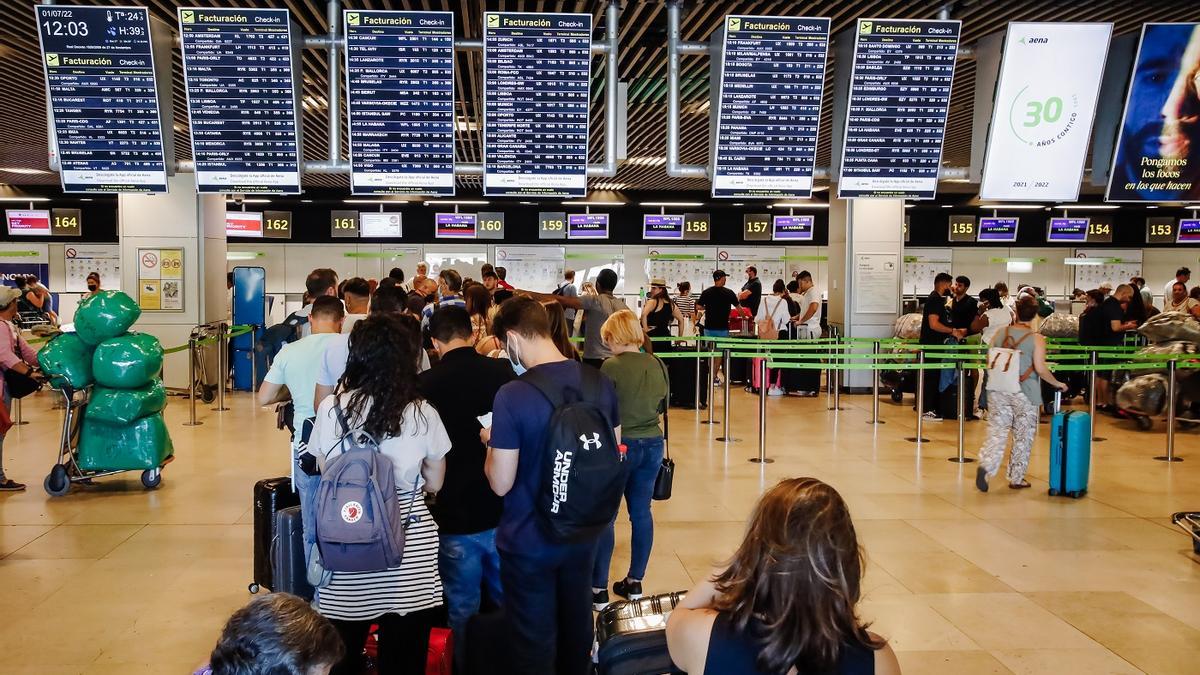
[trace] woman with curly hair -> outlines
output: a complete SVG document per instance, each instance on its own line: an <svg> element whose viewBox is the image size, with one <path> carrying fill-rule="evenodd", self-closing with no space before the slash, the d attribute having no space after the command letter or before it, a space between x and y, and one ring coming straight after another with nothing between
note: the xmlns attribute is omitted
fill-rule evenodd
<svg viewBox="0 0 1200 675"><path fill-rule="evenodd" d="M670 615L666 637L673 662L687 673L713 675L870 675L899 675L900 668L894 652L881 637L870 632L854 611L860 597L864 561L846 503L832 487L814 478L792 478L775 485L758 502L742 544L725 570L697 585Z"/></svg>
<svg viewBox="0 0 1200 675"><path fill-rule="evenodd" d="M362 648L371 624L379 624L379 672L424 674L430 630L440 614L443 591L437 561L439 543L437 526L426 507L424 493L437 493L445 475L445 459L452 445L437 411L419 396L417 372L419 336L411 323L392 313L374 313L357 323L349 337L349 357L333 396L326 398L318 409L309 447L322 466L343 451L343 439L350 434L366 434L378 442L381 454L393 463L398 501L407 517L403 558L398 567L376 572L333 572L330 582L318 592L318 611L332 621L345 643L346 655L332 673L363 673Z"/></svg>

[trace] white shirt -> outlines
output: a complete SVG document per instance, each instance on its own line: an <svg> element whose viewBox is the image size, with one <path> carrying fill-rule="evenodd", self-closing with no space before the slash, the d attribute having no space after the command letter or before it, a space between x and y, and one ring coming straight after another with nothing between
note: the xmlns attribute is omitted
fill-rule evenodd
<svg viewBox="0 0 1200 675"><path fill-rule="evenodd" d="M1001 329L1013 323L1013 312L1006 306L987 310L984 314L988 321L988 325L981 331L981 339L984 344L990 345L995 334Z"/></svg>
<svg viewBox="0 0 1200 675"><path fill-rule="evenodd" d="M780 331L786 330L790 317L786 300L781 297L773 295L764 295L758 309L758 315L755 317L756 321L762 321L770 318L774 324L775 328Z"/></svg>
<svg viewBox="0 0 1200 675"><path fill-rule="evenodd" d="M348 334L344 334L332 336L325 344L325 349L320 361L317 379L317 384L328 386L335 386L345 371L349 353ZM418 372L423 372L431 367L427 351L421 348L418 363Z"/></svg>
<svg viewBox="0 0 1200 675"><path fill-rule="evenodd" d="M811 332L820 333L821 304L822 300L820 293L814 285L800 295L800 316L803 317L811 305L815 303L817 307L813 314L803 325L808 327Z"/></svg>
<svg viewBox="0 0 1200 675"><path fill-rule="evenodd" d="M1173 295L1173 288L1176 282L1177 284L1177 279L1173 277L1166 285L1164 289L1164 296L1165 300L1170 301ZM1185 282L1185 292L1189 290Z"/></svg>
<svg viewBox="0 0 1200 675"><path fill-rule="evenodd" d="M346 334L350 334L355 324L359 321L366 318L367 314L346 314L343 323L341 333Z"/></svg>

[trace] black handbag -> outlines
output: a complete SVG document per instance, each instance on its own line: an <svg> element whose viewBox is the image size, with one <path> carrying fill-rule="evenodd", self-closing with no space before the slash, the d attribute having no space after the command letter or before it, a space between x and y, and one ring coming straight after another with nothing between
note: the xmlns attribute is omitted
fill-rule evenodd
<svg viewBox="0 0 1200 675"><path fill-rule="evenodd" d="M668 384L668 395L660 404L660 410L663 421L663 437L665 454L656 477L652 495L653 500L662 501L669 500L672 494L673 480L675 465L669 454L668 433L668 415L667 400L669 400L669 378L664 365L663 372ZM658 364L663 365L660 359Z"/></svg>
<svg viewBox="0 0 1200 675"><path fill-rule="evenodd" d="M5 391L12 399L21 399L40 390L42 386L41 382L31 376L12 369L4 371Z"/></svg>

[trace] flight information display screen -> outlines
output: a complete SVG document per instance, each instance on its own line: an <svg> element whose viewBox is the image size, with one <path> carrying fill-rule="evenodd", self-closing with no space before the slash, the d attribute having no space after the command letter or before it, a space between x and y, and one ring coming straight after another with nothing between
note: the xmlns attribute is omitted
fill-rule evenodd
<svg viewBox="0 0 1200 675"><path fill-rule="evenodd" d="M880 197L914 199L935 198L961 25L961 21L858 19L838 189L840 198Z"/></svg>
<svg viewBox="0 0 1200 675"><path fill-rule="evenodd" d="M352 194L396 194L453 195L455 191L454 170L454 27L452 12L363 11L345 10L345 19L348 122Z"/></svg>
<svg viewBox="0 0 1200 675"><path fill-rule="evenodd" d="M10 236L51 236L51 214L49 210L6 210L7 231Z"/></svg>
<svg viewBox="0 0 1200 675"><path fill-rule="evenodd" d="M300 193L300 126L293 68L293 36L288 9L224 9L178 8L184 77L186 85L197 190L203 193L262 193L291 194Z"/></svg>
<svg viewBox="0 0 1200 675"><path fill-rule="evenodd" d="M678 215L645 214L643 218L643 238L659 240L684 240L684 216Z"/></svg>
<svg viewBox="0 0 1200 675"><path fill-rule="evenodd" d="M712 184L712 196L732 198L809 198L811 193L830 30L830 19L731 15L725 18L718 101L717 132Z"/></svg>
<svg viewBox="0 0 1200 675"><path fill-rule="evenodd" d="M1090 224L1090 218L1051 218L1048 228L1047 242L1086 242Z"/></svg>
<svg viewBox="0 0 1200 675"><path fill-rule="evenodd" d="M360 238L398 238L402 236L402 214L381 212L382 213L361 212L359 216Z"/></svg>
<svg viewBox="0 0 1200 675"><path fill-rule="evenodd" d="M569 214L568 219L568 239L603 239L608 237L609 214Z"/></svg>
<svg viewBox="0 0 1200 675"><path fill-rule="evenodd" d="M1181 219L1178 224L1177 237L1177 243L1182 243L1193 244L1200 243L1200 219Z"/></svg>
<svg viewBox="0 0 1200 675"><path fill-rule="evenodd" d="M226 212L226 235L233 237L249 237L262 238L264 234L263 212Z"/></svg>
<svg viewBox="0 0 1200 675"><path fill-rule="evenodd" d="M467 238L474 239L476 235L476 227L477 221L476 214L458 213L440 213L435 216L436 231L434 235L438 238Z"/></svg>
<svg viewBox="0 0 1200 675"><path fill-rule="evenodd" d="M1015 242L1017 237L1017 231L1019 219L1014 217L983 217L978 220L977 241L982 242Z"/></svg>
<svg viewBox="0 0 1200 675"><path fill-rule="evenodd" d="M158 193L167 192L167 176L148 12L145 8L70 7L41 5L36 7L42 62L49 93L52 123L59 155L61 181L64 192L127 192Z"/></svg>
<svg viewBox="0 0 1200 675"><path fill-rule="evenodd" d="M586 176L588 153L592 16L588 14L489 12L485 14L484 39L484 164L483 191L486 196L584 197L587 192Z"/></svg>
<svg viewBox="0 0 1200 675"><path fill-rule="evenodd" d="M773 216L773 241L812 241L814 237L814 216L794 216Z"/></svg>

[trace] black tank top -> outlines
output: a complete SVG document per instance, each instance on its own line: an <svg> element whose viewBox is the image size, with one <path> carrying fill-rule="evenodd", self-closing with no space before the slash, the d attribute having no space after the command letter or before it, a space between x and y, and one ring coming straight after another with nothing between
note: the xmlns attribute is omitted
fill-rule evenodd
<svg viewBox="0 0 1200 675"><path fill-rule="evenodd" d="M653 337L663 337L670 336L670 324L673 319L672 304L668 301L659 301L659 307L648 314L646 320L650 329L649 334Z"/></svg>
<svg viewBox="0 0 1200 675"><path fill-rule="evenodd" d="M753 640L736 631L725 613L718 613L713 625L708 648L704 675L783 675L765 673L757 668L756 660L760 650ZM823 675L874 675L874 650L854 642L847 642L842 645L840 657L836 670ZM818 675L801 671L800 675Z"/></svg>

